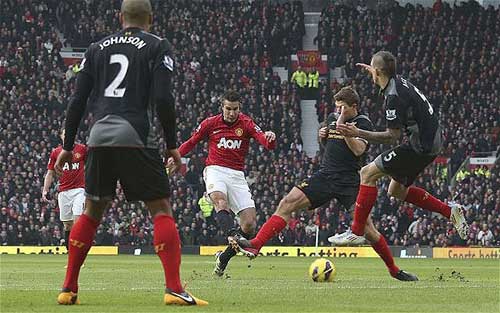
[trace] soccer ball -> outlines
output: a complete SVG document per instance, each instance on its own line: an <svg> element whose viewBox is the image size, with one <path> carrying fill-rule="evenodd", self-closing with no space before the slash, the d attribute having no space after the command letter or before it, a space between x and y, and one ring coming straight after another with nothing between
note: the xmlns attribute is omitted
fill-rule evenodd
<svg viewBox="0 0 500 313"><path fill-rule="evenodd" d="M335 279L336 270L335 266L332 261L324 258L320 258L315 260L309 267L309 275L314 282L331 282Z"/></svg>

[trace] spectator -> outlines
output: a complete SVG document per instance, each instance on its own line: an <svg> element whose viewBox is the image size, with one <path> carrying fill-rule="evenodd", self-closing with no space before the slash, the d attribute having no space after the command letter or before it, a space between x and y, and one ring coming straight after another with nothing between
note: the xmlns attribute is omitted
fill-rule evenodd
<svg viewBox="0 0 500 313"><path fill-rule="evenodd" d="M305 88L307 84L308 78L306 73L302 70L301 66L298 66L296 71L292 74L291 81L291 82L295 82L299 88Z"/></svg>
<svg viewBox="0 0 500 313"><path fill-rule="evenodd" d="M494 237L492 232L488 229L488 225L487 224L483 224L483 227L481 231L479 231L477 238L479 242L482 246L489 246L491 243Z"/></svg>
<svg viewBox="0 0 500 313"><path fill-rule="evenodd" d="M313 67L307 75L308 88L313 89L314 91L318 89L319 87L319 73L317 69Z"/></svg>

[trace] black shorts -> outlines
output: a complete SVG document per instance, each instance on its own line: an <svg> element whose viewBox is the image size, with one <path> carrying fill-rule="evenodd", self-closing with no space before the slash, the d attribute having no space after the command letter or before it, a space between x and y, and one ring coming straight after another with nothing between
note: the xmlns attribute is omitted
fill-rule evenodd
<svg viewBox="0 0 500 313"><path fill-rule="evenodd" d="M355 181L352 185L345 185L339 182L345 181L345 177L341 177L340 174L331 175L321 172L317 172L312 176L295 186L298 188L304 193L311 203L310 210L321 206L335 198L346 210L350 210L353 207L356 200L359 189L359 181Z"/></svg>
<svg viewBox="0 0 500 313"><path fill-rule="evenodd" d="M426 167L433 162L437 155L420 154L416 152L409 145L399 145L380 154L374 161L377 167L383 172L391 176L396 181L406 186L406 187L411 186L416 178L424 169Z"/></svg>
<svg viewBox="0 0 500 313"><path fill-rule="evenodd" d="M110 200L115 196L116 192L117 181L119 180L127 200L132 201L142 200L144 201L155 200L169 197L170 193L169 182L163 162L159 154L158 149L151 149L112 147L96 147L94 148L89 148L85 166L86 196L92 200Z"/></svg>

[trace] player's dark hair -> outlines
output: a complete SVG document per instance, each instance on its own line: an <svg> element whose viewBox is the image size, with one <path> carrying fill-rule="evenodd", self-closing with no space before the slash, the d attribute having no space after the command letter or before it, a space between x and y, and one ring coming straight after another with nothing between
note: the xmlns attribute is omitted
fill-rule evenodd
<svg viewBox="0 0 500 313"><path fill-rule="evenodd" d="M359 104L360 102L360 97L358 93L352 87L348 86L347 86L345 87L344 87L338 92L334 95L334 100L337 101L342 101L346 103L347 105L352 106L355 104Z"/></svg>
<svg viewBox="0 0 500 313"><path fill-rule="evenodd" d="M240 95L237 91L231 90L227 90L224 94L221 99L221 103L224 100L226 100L230 102L235 102L240 101Z"/></svg>
<svg viewBox="0 0 500 313"><path fill-rule="evenodd" d="M372 57L375 68L379 70L384 73L387 77L391 77L395 75L396 73L396 58L391 52L382 50L373 55L373 57Z"/></svg>
<svg viewBox="0 0 500 313"><path fill-rule="evenodd" d="M148 22L149 17L152 13L152 8L151 4L149 0L123 0L121 8L121 12L125 20L130 23L135 24L144 24Z"/></svg>

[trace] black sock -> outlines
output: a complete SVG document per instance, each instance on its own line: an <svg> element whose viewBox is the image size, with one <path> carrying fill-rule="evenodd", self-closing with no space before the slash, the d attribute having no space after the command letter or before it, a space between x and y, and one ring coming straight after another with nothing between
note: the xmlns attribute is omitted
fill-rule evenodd
<svg viewBox="0 0 500 313"><path fill-rule="evenodd" d="M70 230L65 230L65 246L68 252L69 252L69 242Z"/></svg>
<svg viewBox="0 0 500 313"><path fill-rule="evenodd" d="M220 255L220 259L222 263L225 263L230 262L228 261L238 253L230 246L228 246L224 252ZM250 239L254 237L252 234L245 233L241 228L240 228L236 230L232 230L234 235L234 233L237 233L247 239Z"/></svg>
<svg viewBox="0 0 500 313"><path fill-rule="evenodd" d="M219 256L221 262L224 263L228 263L231 258L237 254L237 252L230 246L228 246L223 253Z"/></svg>
<svg viewBox="0 0 500 313"><path fill-rule="evenodd" d="M220 210L222 211L217 212L215 216L215 218L219 227L224 233L226 235L231 228L232 228L234 224L234 220L228 211L224 210Z"/></svg>

